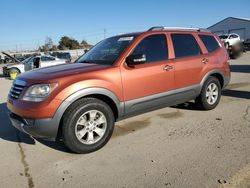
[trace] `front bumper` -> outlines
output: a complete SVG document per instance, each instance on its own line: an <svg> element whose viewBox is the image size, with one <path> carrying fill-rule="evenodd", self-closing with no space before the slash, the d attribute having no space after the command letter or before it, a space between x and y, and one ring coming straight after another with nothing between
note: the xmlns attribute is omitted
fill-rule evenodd
<svg viewBox="0 0 250 188"><path fill-rule="evenodd" d="M53 123L56 123L52 120L54 119L47 118L49 119L25 119L15 114L10 112L9 115L10 120L13 126L19 130L20 131L28 134L36 138L41 138L49 140L56 140L58 128L58 125Z"/></svg>
<svg viewBox="0 0 250 188"><path fill-rule="evenodd" d="M8 76L9 74L7 67L3 66L5 67L2 67L2 72L4 76Z"/></svg>

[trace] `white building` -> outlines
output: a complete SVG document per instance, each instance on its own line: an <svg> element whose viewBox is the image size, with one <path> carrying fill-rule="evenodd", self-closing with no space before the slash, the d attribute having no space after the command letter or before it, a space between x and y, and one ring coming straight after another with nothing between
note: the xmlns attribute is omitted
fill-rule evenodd
<svg viewBox="0 0 250 188"><path fill-rule="evenodd" d="M218 35L223 34L235 33L239 35L240 35L241 39L243 40L250 39L250 19L238 18L233 17L229 17L207 28Z"/></svg>

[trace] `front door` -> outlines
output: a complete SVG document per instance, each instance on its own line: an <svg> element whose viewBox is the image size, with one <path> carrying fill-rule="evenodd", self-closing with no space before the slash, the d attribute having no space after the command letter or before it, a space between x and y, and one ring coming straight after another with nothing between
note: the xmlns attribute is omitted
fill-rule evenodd
<svg viewBox="0 0 250 188"><path fill-rule="evenodd" d="M155 105L159 105L162 101L159 100L166 92L174 89L174 66L172 60L168 60L168 50L167 39L165 34L155 34L146 37L140 41L138 45L133 49L132 55L144 54L146 58L146 62L142 64L135 65L132 67L127 66L126 63L121 68L121 72L123 87L123 93L125 104L125 110L127 114L133 111L141 110L145 107L152 107Z"/></svg>
<svg viewBox="0 0 250 188"><path fill-rule="evenodd" d="M34 59L34 57L30 57L28 61L26 61L24 65L25 71L28 71L33 69L33 65L35 57Z"/></svg>

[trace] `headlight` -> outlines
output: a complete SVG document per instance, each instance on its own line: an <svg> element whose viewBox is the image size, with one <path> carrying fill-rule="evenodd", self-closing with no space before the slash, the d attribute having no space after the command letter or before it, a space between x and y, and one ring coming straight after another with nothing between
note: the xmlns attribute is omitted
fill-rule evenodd
<svg viewBox="0 0 250 188"><path fill-rule="evenodd" d="M38 84L30 86L26 92L23 98L23 100L27 101L40 102L47 98L53 91L58 85L58 83L53 83L49 84Z"/></svg>

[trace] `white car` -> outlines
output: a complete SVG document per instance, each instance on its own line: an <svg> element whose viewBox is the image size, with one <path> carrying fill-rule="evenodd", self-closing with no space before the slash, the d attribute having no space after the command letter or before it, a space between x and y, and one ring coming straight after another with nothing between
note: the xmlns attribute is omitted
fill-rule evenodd
<svg viewBox="0 0 250 188"><path fill-rule="evenodd" d="M241 41L240 38L241 37L237 34L233 33L229 34L225 34L219 35L219 39L220 38L223 43L224 41L225 46L227 49L231 46L233 46Z"/></svg>
<svg viewBox="0 0 250 188"><path fill-rule="evenodd" d="M17 60L17 59L10 55L5 53L7 55L13 59L16 63L7 65L3 67L3 74L6 76L8 76L10 72L14 71L18 73L18 74L37 68L47 67L51 66L58 65L66 63L66 60L62 60L52 56L47 55L35 56L30 57L22 61Z"/></svg>

